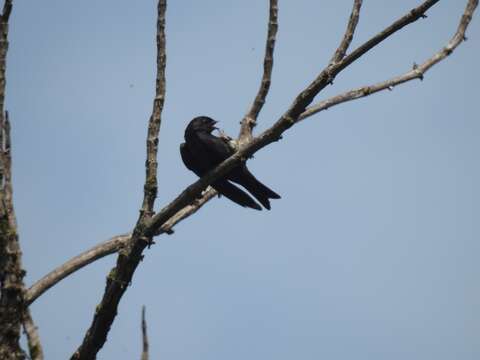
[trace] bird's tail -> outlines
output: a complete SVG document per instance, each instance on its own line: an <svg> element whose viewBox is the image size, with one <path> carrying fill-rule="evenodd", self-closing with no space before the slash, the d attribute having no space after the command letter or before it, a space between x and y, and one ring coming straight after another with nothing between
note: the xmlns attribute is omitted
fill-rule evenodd
<svg viewBox="0 0 480 360"><path fill-rule="evenodd" d="M218 192L226 197L232 201L244 207L249 207L258 210L262 210L261 206L254 201L248 194L231 183L226 180L222 180L216 182L212 184L212 187L218 191Z"/></svg>
<svg viewBox="0 0 480 360"><path fill-rule="evenodd" d="M244 168L240 184L246 188L266 209L270 210L270 203L269 199L279 199L282 197L276 193L258 180L247 170L249 169Z"/></svg>

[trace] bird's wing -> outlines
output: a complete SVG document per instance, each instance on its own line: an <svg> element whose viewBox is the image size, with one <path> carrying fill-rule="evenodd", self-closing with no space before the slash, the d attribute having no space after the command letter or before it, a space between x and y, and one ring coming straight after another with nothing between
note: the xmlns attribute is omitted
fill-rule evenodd
<svg viewBox="0 0 480 360"><path fill-rule="evenodd" d="M212 161L212 165L216 166L217 165L232 155L234 152L230 147L227 142L223 139L210 134L204 133L198 134L199 139L202 144L203 148L207 154L208 158Z"/></svg>
<svg viewBox="0 0 480 360"><path fill-rule="evenodd" d="M188 169L192 171L199 176L199 169L197 165L196 167L195 159L190 152L186 143L181 143L180 146L180 152L182 160L185 165Z"/></svg>

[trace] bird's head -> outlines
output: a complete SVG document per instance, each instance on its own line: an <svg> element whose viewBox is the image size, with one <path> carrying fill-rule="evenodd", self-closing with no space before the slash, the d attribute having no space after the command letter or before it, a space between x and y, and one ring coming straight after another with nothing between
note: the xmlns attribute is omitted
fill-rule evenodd
<svg viewBox="0 0 480 360"><path fill-rule="evenodd" d="M203 116L198 116L200 117L196 117L192 120L191 120L186 129L186 133L204 131L209 133L218 128L215 126L218 122L209 117Z"/></svg>

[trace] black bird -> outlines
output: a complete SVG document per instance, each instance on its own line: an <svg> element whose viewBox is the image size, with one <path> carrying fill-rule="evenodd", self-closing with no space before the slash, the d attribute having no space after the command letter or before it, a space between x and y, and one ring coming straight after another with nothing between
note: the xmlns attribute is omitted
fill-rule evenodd
<svg viewBox="0 0 480 360"><path fill-rule="evenodd" d="M234 153L227 140L213 135L212 131L216 129L216 121L208 117L201 116L193 119L188 125L184 133L185 143L180 144L180 151L182 159L186 167L192 171L200 178ZM223 177L210 185L221 194L238 204L244 207L248 207L259 210L262 209L258 203L244 191L237 187L232 182L239 184L251 193L266 209L270 209L270 203L269 199L280 199L279 195L270 189L255 178L246 167L245 163L241 163Z"/></svg>

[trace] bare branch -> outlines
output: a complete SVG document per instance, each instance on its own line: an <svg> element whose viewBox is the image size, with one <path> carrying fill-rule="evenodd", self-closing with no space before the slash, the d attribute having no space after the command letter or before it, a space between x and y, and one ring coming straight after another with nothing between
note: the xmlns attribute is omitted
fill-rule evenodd
<svg viewBox="0 0 480 360"><path fill-rule="evenodd" d="M144 189L144 198L142 208L142 212L149 218L153 213L153 209L158 190L157 179L157 163L158 141L161 122L161 114L164 106L166 81L165 80L166 56L165 18L166 1L159 1L158 6L157 29L157 65L156 88L156 92L153 104L153 108L148 127L147 144L146 179Z"/></svg>
<svg viewBox="0 0 480 360"><path fill-rule="evenodd" d="M377 45L404 27L416 21L420 18L425 18L425 12L441 0L426 0L419 6L413 9L407 14L393 23L375 36L360 46L342 60L337 72L339 72Z"/></svg>
<svg viewBox="0 0 480 360"><path fill-rule="evenodd" d="M131 237L131 234L125 234L121 235L118 235L78 255L52 271L34 284L25 292L25 303L29 305L45 292L60 281L74 272L95 261L106 256L117 252L126 246Z"/></svg>
<svg viewBox="0 0 480 360"><path fill-rule="evenodd" d="M241 122L241 127L239 137L240 142L248 141L252 136L252 132L253 128L256 124L257 117L263 106L270 87L273 65L273 54L275 45L276 35L278 28L278 0L270 0L269 15L268 31L266 43L264 62L264 69L260 87L253 103L250 109Z"/></svg>
<svg viewBox="0 0 480 360"><path fill-rule="evenodd" d="M131 282L134 272L143 257L142 252L148 244L148 238L143 237L140 226L133 231L131 241L124 250L119 252L117 259L116 265L110 272L108 276L104 293L101 302L97 305L92 322L80 346L72 356L71 359L95 359L98 352L103 346L105 342L111 326L116 316L119 303L128 286Z"/></svg>
<svg viewBox="0 0 480 360"><path fill-rule="evenodd" d="M96 308L92 323L85 336L83 342L71 358L76 359L93 359L104 344L111 326L116 316L119 303L129 284L138 265L143 257L142 253L146 246L152 243L153 234L144 234L145 222L149 220L152 214L157 191L157 181L156 174L157 164L158 136L161 120L161 112L163 108L165 89L165 69L166 61L165 38L165 16L167 4L166 0L159 0L157 8L157 71L156 94L154 101L154 109L149 124L147 143L146 179L144 189L144 198L139 218L132 233L130 241L124 249L119 252L116 265L111 271L107 278L106 288L101 302Z"/></svg>
<svg viewBox="0 0 480 360"><path fill-rule="evenodd" d="M43 351L38 332L38 328L35 325L31 316L30 310L27 308L24 313L23 326L25 335L26 333L30 357L33 360L43 360L44 358Z"/></svg>
<svg viewBox="0 0 480 360"><path fill-rule="evenodd" d="M12 0L6 0L0 19L0 153L0 285L0 359L25 359L25 354L19 343L21 326L25 309L23 300L25 271L23 270L21 261L22 255L18 238L17 227L13 203L13 192L12 187L10 125L8 113L4 111L6 79L6 59L8 48L8 22L12 9Z"/></svg>
<svg viewBox="0 0 480 360"><path fill-rule="evenodd" d="M147 325L145 315L145 310L147 309L143 305L142 310L141 328L142 330L142 353L141 360L148 360L149 358L149 346L147 332Z"/></svg>
<svg viewBox="0 0 480 360"><path fill-rule="evenodd" d="M361 8L362 4L362 0L354 0L354 2L352 10L347 27L346 31L340 45L339 46L330 61L331 64L339 61L344 58L347 50L350 45L353 38L356 27L358 23Z"/></svg>
<svg viewBox="0 0 480 360"><path fill-rule="evenodd" d="M351 90L322 101L306 109L299 117L299 121L318 113L331 107L342 103L365 97L384 90L392 90L396 86L415 79L423 80L425 74L430 68L450 55L461 42L465 40L465 32L472 18L474 11L478 4L478 0L470 0L467 5L463 14L456 32L450 41L439 51L420 65L414 65L413 69L401 75L385 81Z"/></svg>
<svg viewBox="0 0 480 360"><path fill-rule="evenodd" d="M4 142L1 146L3 147L1 157L2 157L3 181L4 181L3 186L4 197L5 203L9 217L9 225L12 229L16 229L17 227L16 219L13 204L13 198L12 177L11 164L12 160L11 155L11 140L10 131L11 127L9 119L9 114L6 110L4 117L4 121L2 125L3 129L1 130L3 133L2 137Z"/></svg>
<svg viewBox="0 0 480 360"><path fill-rule="evenodd" d="M194 201L179 211L163 224L159 232L154 235L159 235L163 233L172 234L173 232L173 228L177 223L190 216L197 212L201 207L217 195L217 192L213 188L209 188L203 195L200 199L194 199Z"/></svg>
<svg viewBox="0 0 480 360"><path fill-rule="evenodd" d="M12 196L10 133L10 124L8 118L8 113L0 115L0 129L2 141L0 145L0 164L3 182L0 186L0 324L0 359L24 359L24 353L19 344L21 326L25 309L23 300L25 272L22 267L21 259L22 255L18 238L17 228ZM3 80L1 90L1 95L4 95L5 82Z"/></svg>
<svg viewBox="0 0 480 360"><path fill-rule="evenodd" d="M421 65L414 69L423 74L427 71L433 66L448 56L460 45L462 41L466 40L466 35L465 37L466 30L469 24L472 19L474 11L478 5L478 0L469 0L467 4L464 12L461 18L459 25L455 34L446 46L446 47L437 53Z"/></svg>
<svg viewBox="0 0 480 360"><path fill-rule="evenodd" d="M9 18L12 8L12 0L5 0L4 6L2 14L0 18L0 116L3 117L5 110L4 106L5 102L6 71L6 60L8 48L8 28L9 26L8 22Z"/></svg>
<svg viewBox="0 0 480 360"><path fill-rule="evenodd" d="M403 75L381 82L371 85L365 86L351 90L329 98L307 108L300 116L298 120L299 121L303 120L324 110L326 110L336 105L361 98L365 97L383 90L393 90L393 87L400 84L419 77L422 75L415 71L409 71Z"/></svg>

